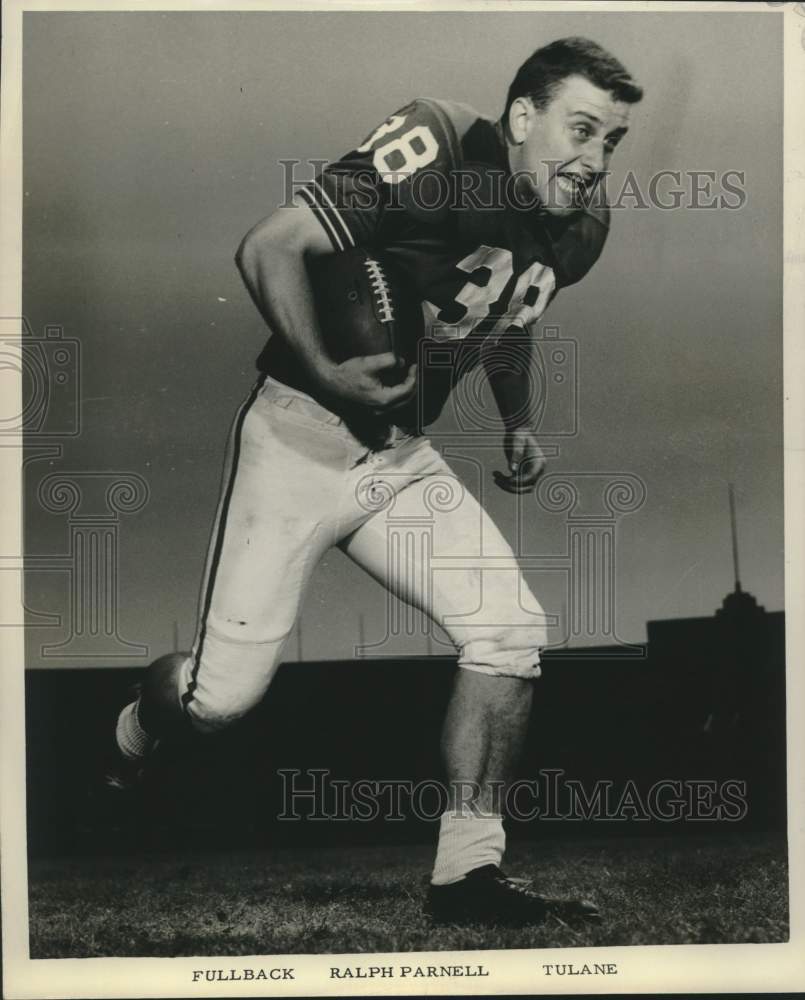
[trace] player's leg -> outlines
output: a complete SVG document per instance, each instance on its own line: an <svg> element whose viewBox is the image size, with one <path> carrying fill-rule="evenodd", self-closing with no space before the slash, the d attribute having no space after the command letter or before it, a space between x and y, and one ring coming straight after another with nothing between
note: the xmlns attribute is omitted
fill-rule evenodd
<svg viewBox="0 0 805 1000"><path fill-rule="evenodd" d="M533 681L514 677L490 676L467 669L457 672L443 727L441 747L449 793L448 812L473 811L481 815L499 815L506 787L512 779L522 752L530 716L533 697ZM502 841L499 858L495 852L495 864L502 858Z"/></svg>
<svg viewBox="0 0 805 1000"><path fill-rule="evenodd" d="M116 734L122 755L130 761L145 757L159 739L191 732L212 733L238 720L263 697L275 673L284 643L293 626L310 572L334 538L333 499L344 486L345 473L354 462L352 439L329 412L306 402L269 382L254 392L237 416L229 443L223 487L206 566L196 640L191 653L163 656L148 668L139 699L121 713Z"/></svg>
<svg viewBox="0 0 805 1000"><path fill-rule="evenodd" d="M508 782L521 750L531 708L533 678L539 675L539 647L545 640L543 612L524 582L510 548L484 510L425 441L420 443L417 455L400 465L390 457L381 473L391 490L400 485L392 506L377 512L341 544L342 550L400 598L424 611L446 630L460 650L460 665L443 730L442 749L451 792L450 810L460 807L459 796L478 814L497 814L501 797L499 782ZM412 553L425 551L427 546L414 544L403 551L388 544L396 523L405 524L409 533L418 522L432 539L433 556L446 567L440 569L415 563ZM408 469L426 474L407 485L403 476ZM448 569L444 559L454 560Z"/></svg>
<svg viewBox="0 0 805 1000"><path fill-rule="evenodd" d="M391 506L373 516L341 544L346 553L400 597L427 613L446 630L459 650L459 668L443 728L442 749L450 791L449 806L441 820L439 843L433 876L432 903L454 917L462 911L481 919L535 920L545 913L546 901L502 877L499 869L505 846L501 809L503 795L520 755L530 715L534 679L539 676L539 650L546 640L544 613L525 582L510 547L488 515L425 441L405 466L425 474L400 490ZM410 531L419 522L424 533L432 530L434 566L415 565L412 553L429 551L427 545L412 545L393 563L389 561L389 533L396 522ZM554 911L570 916L593 912L582 904L550 902Z"/></svg>

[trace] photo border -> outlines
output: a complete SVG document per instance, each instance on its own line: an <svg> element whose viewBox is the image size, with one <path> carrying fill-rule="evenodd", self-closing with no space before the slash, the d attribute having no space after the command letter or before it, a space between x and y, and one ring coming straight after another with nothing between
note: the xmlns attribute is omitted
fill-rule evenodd
<svg viewBox="0 0 805 1000"><path fill-rule="evenodd" d="M377 980L334 982L327 977L335 955L160 959L126 958L29 960L28 954L28 915L25 818L24 641L23 629L0 628L0 753L4 996L13 998L120 997L306 996L460 994L532 994L785 991L805 988L805 678L800 667L805 649L804 600L802 511L805 507L805 359L801 334L805 315L805 75L805 17L799 4L737 3L523 2L495 2L494 10L554 12L655 12L764 13L783 19L785 56L784 313L786 653L788 744L788 824L790 875L790 941L778 944L678 945L532 950L405 953L405 964L479 964L490 970L487 978L428 981ZM251 3L155 2L44 2L9 0L3 5L2 113L2 168L0 316L21 316L22 108L21 98L22 14L29 11L320 11L493 12L488 3L385 2ZM0 523L3 552L21 555L22 442L9 441L0 446L0 474L4 489ZM276 985L240 981L192 985L192 970L242 966L295 966L297 979ZM585 978L581 983L540 974L542 963L613 962L619 974L611 979ZM16 575L0 572L0 605L22 615ZM372 955L372 964L402 965L401 954ZM337 965L367 963L369 955L338 956Z"/></svg>

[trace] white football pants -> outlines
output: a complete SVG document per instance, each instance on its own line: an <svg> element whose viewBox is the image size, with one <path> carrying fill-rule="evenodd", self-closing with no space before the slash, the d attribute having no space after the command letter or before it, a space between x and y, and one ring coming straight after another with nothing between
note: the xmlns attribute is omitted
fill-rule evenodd
<svg viewBox="0 0 805 1000"><path fill-rule="evenodd" d="M203 731L217 730L246 714L264 695L280 662L282 647L292 631L309 578L322 555L335 545L395 594L421 610L443 627L459 651L459 667L493 675L533 678L539 676L539 649L547 642L544 613L525 582L511 548L484 510L425 438L401 433L391 446L373 452L352 435L340 418L304 394L268 378L259 381L236 417L227 451L222 491L206 565L197 633L192 652L180 671L181 700L194 726Z"/></svg>

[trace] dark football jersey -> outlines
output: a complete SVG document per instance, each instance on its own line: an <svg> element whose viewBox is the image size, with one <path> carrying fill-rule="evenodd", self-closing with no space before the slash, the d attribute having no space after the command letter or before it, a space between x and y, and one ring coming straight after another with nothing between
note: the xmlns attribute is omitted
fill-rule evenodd
<svg viewBox="0 0 805 1000"><path fill-rule="evenodd" d="M326 168L298 194L319 220L336 252L362 245L404 269L421 300L428 344L440 345L438 366L420 365L419 424L430 423L438 414L457 374L466 372L476 363L479 343L515 327L527 330L537 322L558 290L580 280L599 256L608 232L608 211L594 207L560 220L519 199L510 170L501 126L459 103L419 98L389 117L360 146ZM309 392L286 345L274 336L258 360L258 367Z"/></svg>

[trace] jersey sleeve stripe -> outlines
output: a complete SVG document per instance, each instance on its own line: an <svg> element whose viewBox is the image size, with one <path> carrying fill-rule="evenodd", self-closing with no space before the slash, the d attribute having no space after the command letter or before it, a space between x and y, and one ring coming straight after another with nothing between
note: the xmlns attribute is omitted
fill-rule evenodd
<svg viewBox="0 0 805 1000"><path fill-rule="evenodd" d="M303 188L298 192L315 216L330 239L334 249L340 251L344 251L345 247L338 233L323 211L318 205L308 188Z"/></svg>
<svg viewBox="0 0 805 1000"><path fill-rule="evenodd" d="M314 180L311 185L316 196L319 207L326 213L328 217L339 230L346 244L354 247L356 244L351 232L344 219L323 186L319 181Z"/></svg>

